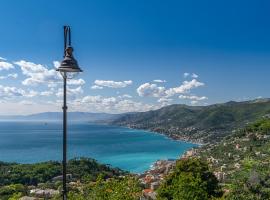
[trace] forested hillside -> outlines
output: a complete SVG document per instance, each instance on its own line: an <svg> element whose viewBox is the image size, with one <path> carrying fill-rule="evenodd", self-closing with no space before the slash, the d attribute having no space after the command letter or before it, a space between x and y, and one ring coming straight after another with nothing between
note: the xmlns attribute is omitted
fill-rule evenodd
<svg viewBox="0 0 270 200"><path fill-rule="evenodd" d="M259 100L240 102L230 102L222 104L218 104L207 106L198 106L176 105L167 106L157 110L139 113L127 114L113 121L112 124L140 129L145 129L165 134L173 138L202 143L216 142L221 141L221 139L230 134L234 129L243 127L259 118L270 115L270 99L261 99Z"/></svg>

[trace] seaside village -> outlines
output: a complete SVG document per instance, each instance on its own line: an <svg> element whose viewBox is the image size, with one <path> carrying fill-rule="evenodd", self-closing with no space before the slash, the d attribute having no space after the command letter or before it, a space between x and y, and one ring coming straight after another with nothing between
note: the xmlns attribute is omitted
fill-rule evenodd
<svg viewBox="0 0 270 200"><path fill-rule="evenodd" d="M170 159L166 160L159 160L154 163L150 169L141 174L137 175L139 180L141 184L144 189L142 191L142 195L140 200L149 200L156 199L156 195L157 195L156 191L159 186L164 179L166 175L168 175L175 165L176 161L175 159ZM47 189L40 189L43 187L36 187L32 186L34 187L30 190L30 196L26 196L19 199L22 200L34 200L49 199L58 194L59 194L59 190ZM67 174L67 178L70 182L68 183L70 187L75 187L79 188L80 186L81 185L79 181L75 182L71 181L72 179L72 174ZM62 176L57 176L52 179L53 182L62 180Z"/></svg>
<svg viewBox="0 0 270 200"><path fill-rule="evenodd" d="M138 174L137 176L142 187L143 188L142 193L140 200L155 200L157 195L156 191L160 185L167 175L169 175L172 171L176 164L176 159L169 159L167 160L159 160L154 163L149 170L148 170L141 174ZM34 200L49 199L58 194L59 194L59 190L49 189L42 189L38 187L33 187L30 191L30 196L26 196L21 198L20 200ZM196 155L198 149L194 148L185 153L180 159L184 159ZM79 181L75 182L72 181L72 174L67 174L67 178L70 182L68 183L70 187L77 187L77 189L81 185ZM53 182L62 180L62 176L57 176L52 179ZM218 179L222 179L225 175L221 173L215 173Z"/></svg>
<svg viewBox="0 0 270 200"><path fill-rule="evenodd" d="M142 193L140 200L152 200L156 199L157 194L156 191L160 185L167 175L171 172L174 167L176 163L176 159L170 159L166 160L159 160L154 163L149 170L148 170L141 174L138 174L137 176L142 187L143 188ZM30 190L30 196L26 196L21 198L20 200L34 200L49 199L58 194L59 194L59 190L49 189L40 189L43 188L38 186L36 187L32 186L34 187ZM72 174L67 174L67 178L70 182L68 183L70 187L77 187L77 189L81 185L79 181L73 182L72 179ZM184 154L181 159L183 159L190 156L193 156L196 151L196 149L191 149ZM60 181L62 180L62 176L57 176L52 179L53 182Z"/></svg>

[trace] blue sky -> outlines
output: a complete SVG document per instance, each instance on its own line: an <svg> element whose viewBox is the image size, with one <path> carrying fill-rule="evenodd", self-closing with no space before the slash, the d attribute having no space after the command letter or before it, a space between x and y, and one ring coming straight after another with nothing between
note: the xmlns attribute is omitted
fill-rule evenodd
<svg viewBox="0 0 270 200"><path fill-rule="evenodd" d="M233 100L241 101L261 97L269 97L270 85L269 77L270 73L270 15L269 10L270 2L265 0L225 1L196 1L122 0L65 1L41 0L2 0L0 11L0 57L4 58L0 62L0 114L24 114L48 111L61 111L61 79L54 71L55 64L62 59L63 45L63 25L67 24L72 27L72 43L75 49L75 56L84 72L69 83L69 94L68 98L71 111L104 112L115 113L133 111L144 111L175 103L194 105L205 105Z"/></svg>

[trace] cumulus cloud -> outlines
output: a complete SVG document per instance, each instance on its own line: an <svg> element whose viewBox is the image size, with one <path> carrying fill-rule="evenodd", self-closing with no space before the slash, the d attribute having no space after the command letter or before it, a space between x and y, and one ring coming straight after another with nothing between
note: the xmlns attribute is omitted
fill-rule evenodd
<svg viewBox="0 0 270 200"><path fill-rule="evenodd" d="M41 97L42 96L50 96L54 94L55 93L51 90L47 91L40 92Z"/></svg>
<svg viewBox="0 0 270 200"><path fill-rule="evenodd" d="M198 78L200 76L196 75L198 74L192 73L191 77L194 78Z"/></svg>
<svg viewBox="0 0 270 200"><path fill-rule="evenodd" d="M9 74L5 76L0 76L0 80L7 79L7 78L11 78L16 79L18 76L18 74L14 73L13 74Z"/></svg>
<svg viewBox="0 0 270 200"><path fill-rule="evenodd" d="M85 84L85 81L84 80L80 78L81 79L69 79L67 82L68 85L81 85L81 86Z"/></svg>
<svg viewBox="0 0 270 200"><path fill-rule="evenodd" d="M137 92L139 96L144 97L155 97L159 98L164 97L168 98L177 94L180 94L189 93L191 89L198 88L196 87L204 86L205 84L196 80L197 79L194 79L190 81L185 81L178 87L171 88L167 89L164 87L160 87L155 84L147 83L145 83L141 85L137 88Z"/></svg>
<svg viewBox="0 0 270 200"><path fill-rule="evenodd" d="M168 81L164 80L156 79L157 80L153 80L153 82L160 83L164 83Z"/></svg>
<svg viewBox="0 0 270 200"><path fill-rule="evenodd" d="M44 83L52 82L56 82L60 80L60 76L59 73L56 72L55 69L50 69L50 70L44 66L40 64L36 64L31 62L27 62L27 61L22 60L20 61L15 62L16 65L20 66L21 69L23 74L28 77L23 81L22 82L23 85L32 86Z"/></svg>
<svg viewBox="0 0 270 200"><path fill-rule="evenodd" d="M22 96L26 97L30 97L31 98L39 95L39 92L32 90L27 91L29 92L24 92L24 95Z"/></svg>
<svg viewBox="0 0 270 200"><path fill-rule="evenodd" d="M161 107L170 105L173 100L174 99L165 98L163 97L159 99L158 102L161 103Z"/></svg>
<svg viewBox="0 0 270 200"><path fill-rule="evenodd" d="M47 87L48 86L50 88L54 88L58 86L59 85L55 82L56 83L48 83Z"/></svg>
<svg viewBox="0 0 270 200"><path fill-rule="evenodd" d="M16 87L12 87L0 85L0 97L3 98L7 98L20 97L25 95L25 91L21 89L17 89Z"/></svg>
<svg viewBox="0 0 270 200"><path fill-rule="evenodd" d="M187 72L186 72L182 75L186 78L191 74Z"/></svg>
<svg viewBox="0 0 270 200"><path fill-rule="evenodd" d="M61 67L60 66L60 62L58 61L53 61L53 64L55 68Z"/></svg>
<svg viewBox="0 0 270 200"><path fill-rule="evenodd" d="M117 88L123 88L128 86L132 84L132 81L131 80L125 81L120 81L104 80L95 80L95 85L102 87Z"/></svg>
<svg viewBox="0 0 270 200"><path fill-rule="evenodd" d="M12 64L8 62L2 61L0 59L0 72L2 70L6 70L13 69L14 68L13 64Z"/></svg>
<svg viewBox="0 0 270 200"><path fill-rule="evenodd" d="M139 96L144 97L161 97L167 94L164 92L166 91L165 87L159 87L155 84L147 83L145 83L141 85L137 88L137 92Z"/></svg>
<svg viewBox="0 0 270 200"><path fill-rule="evenodd" d="M141 102L137 102L130 99L124 99L120 97L105 97L99 95L95 96L86 96L81 99L74 100L74 104L77 106L81 106L86 108L84 109L89 109L101 112L111 112L115 113L128 112L142 111L146 111L154 109L155 109L159 108L155 106L150 104L146 104Z"/></svg>
<svg viewBox="0 0 270 200"><path fill-rule="evenodd" d="M132 98L132 96L127 94L122 95L118 96L120 98Z"/></svg>
<svg viewBox="0 0 270 200"><path fill-rule="evenodd" d="M81 86L80 86L76 88L73 88L67 87L67 95L73 98L79 96L77 95L83 94L84 91L83 90ZM63 95L63 88L59 88L56 94L57 97L62 97Z"/></svg>
<svg viewBox="0 0 270 200"><path fill-rule="evenodd" d="M172 96L176 94L181 94L190 92L190 90L201 86L204 86L205 84L196 80L197 79L194 79L190 81L184 81L179 87L171 88L166 91L166 93L168 96Z"/></svg>
<svg viewBox="0 0 270 200"><path fill-rule="evenodd" d="M173 99L165 98L163 97L159 99L158 102L161 103L169 103L173 101Z"/></svg>
<svg viewBox="0 0 270 200"><path fill-rule="evenodd" d="M184 72L186 73L183 74L184 78L191 77L191 78L195 78L195 79L199 77L197 74L193 73Z"/></svg>
<svg viewBox="0 0 270 200"><path fill-rule="evenodd" d="M180 95L179 98L182 99L187 99L197 101L207 100L208 98L204 96L201 97L194 95L189 96L185 95Z"/></svg>
<svg viewBox="0 0 270 200"><path fill-rule="evenodd" d="M103 89L103 87L97 85L93 85L92 87L91 85L91 89L95 89L93 90L98 89Z"/></svg>

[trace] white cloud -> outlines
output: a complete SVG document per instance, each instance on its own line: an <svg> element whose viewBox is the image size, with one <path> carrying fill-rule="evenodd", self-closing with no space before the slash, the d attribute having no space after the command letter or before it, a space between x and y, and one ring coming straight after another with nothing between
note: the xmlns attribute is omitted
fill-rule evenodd
<svg viewBox="0 0 270 200"><path fill-rule="evenodd" d="M173 99L170 99L162 97L163 98L161 98L157 101L160 103L169 103L173 101Z"/></svg>
<svg viewBox="0 0 270 200"><path fill-rule="evenodd" d="M174 99L165 98L163 97L159 99L158 102L161 103L161 107L167 106L170 105L173 100Z"/></svg>
<svg viewBox="0 0 270 200"><path fill-rule="evenodd" d="M0 60L6 61L8 59L1 57L0 56Z"/></svg>
<svg viewBox="0 0 270 200"><path fill-rule="evenodd" d="M0 61L0 71L3 70L7 70L15 68L14 67L12 64L4 61Z"/></svg>
<svg viewBox="0 0 270 200"><path fill-rule="evenodd" d="M193 73L192 74L187 72L186 72L183 74L184 78L191 77L191 78L195 78L195 79L199 77L197 74Z"/></svg>
<svg viewBox="0 0 270 200"><path fill-rule="evenodd" d="M73 98L78 96L84 92L81 86L80 86L76 88L73 88L67 87L67 95ZM57 97L62 97L63 95L63 88L59 88L57 93L56 94Z"/></svg>
<svg viewBox="0 0 270 200"><path fill-rule="evenodd" d="M159 108L153 105L147 104L141 102L137 102L129 99L124 99L120 97L103 97L99 95L95 96L86 96L81 99L78 99L74 101L75 106L80 106L85 108L87 110L89 109L93 111L103 112L118 113L125 112L146 111L154 109L155 109Z"/></svg>
<svg viewBox="0 0 270 200"><path fill-rule="evenodd" d="M165 91L166 91L164 87L159 87L155 84L145 83L141 85L137 88L137 92L139 96L144 97L161 97L165 95Z"/></svg>
<svg viewBox="0 0 270 200"><path fill-rule="evenodd" d="M21 89L17 89L16 87L12 87L0 85L0 97L3 98L10 98L23 96L25 95L25 91Z"/></svg>
<svg viewBox="0 0 270 200"><path fill-rule="evenodd" d="M196 80L197 79L194 79L190 81L184 81L179 87L171 88L166 91L166 93L168 96L172 96L176 94L180 94L187 93L192 89L202 86L206 85L205 84Z"/></svg>
<svg viewBox="0 0 270 200"><path fill-rule="evenodd" d="M199 102L195 100L190 102L192 105L195 105Z"/></svg>
<svg viewBox="0 0 270 200"><path fill-rule="evenodd" d="M183 74L185 78L186 78L191 74L186 72Z"/></svg>
<svg viewBox="0 0 270 200"><path fill-rule="evenodd" d="M54 94L55 93L51 90L49 91L44 91L39 94L42 96L50 96Z"/></svg>
<svg viewBox="0 0 270 200"><path fill-rule="evenodd" d="M39 95L39 93L38 92L33 90L29 90L28 92L25 92L23 96L26 97L27 97L31 98Z"/></svg>
<svg viewBox="0 0 270 200"><path fill-rule="evenodd" d="M56 83L48 83L47 87L48 86L50 88L54 88L58 86L58 84Z"/></svg>
<svg viewBox="0 0 270 200"><path fill-rule="evenodd" d="M69 79L67 82L68 85L84 85L85 83L85 81L84 80L80 78L81 79Z"/></svg>
<svg viewBox="0 0 270 200"><path fill-rule="evenodd" d="M125 99L120 101L115 105L115 109L113 109L117 112L142 112L156 109L159 108L153 105L147 104L141 102L137 102L130 100Z"/></svg>
<svg viewBox="0 0 270 200"><path fill-rule="evenodd" d="M120 98L132 98L132 96L127 94L122 95L118 96Z"/></svg>
<svg viewBox="0 0 270 200"><path fill-rule="evenodd" d="M164 80L156 79L157 80L153 80L153 82L160 83L164 83L168 81Z"/></svg>
<svg viewBox="0 0 270 200"><path fill-rule="evenodd" d="M9 74L5 76L0 76L0 80L6 79L10 77L11 78L16 79L18 76L19 75L15 73L13 74Z"/></svg>
<svg viewBox="0 0 270 200"><path fill-rule="evenodd" d="M91 89L103 89L103 87L97 85L93 85L92 87L91 85Z"/></svg>
<svg viewBox="0 0 270 200"><path fill-rule="evenodd" d="M189 93L191 89L198 88L196 87L204 86L205 84L196 80L197 79L194 79L190 81L185 81L178 87L171 88L167 89L164 87L159 87L155 84L147 83L145 83L141 85L137 88L137 92L139 96L144 97L158 97L156 98L166 97L166 98L179 94Z"/></svg>
<svg viewBox="0 0 270 200"><path fill-rule="evenodd" d="M55 68L58 68L59 67L61 63L58 61L53 61L53 64Z"/></svg>
<svg viewBox="0 0 270 200"><path fill-rule="evenodd" d="M118 81L106 80L95 80L95 85L103 87L116 88L123 88L128 86L132 84L132 81L131 80L125 81L120 81L116 82Z"/></svg>
<svg viewBox="0 0 270 200"><path fill-rule="evenodd" d="M27 62L27 61L22 60L14 63L19 66L21 67L22 73L28 77L30 77L21 82L23 85L32 86L44 83L61 81L60 80L60 76L59 73L56 72L55 69L48 69L44 66L40 64L36 64L31 62Z"/></svg>
<svg viewBox="0 0 270 200"><path fill-rule="evenodd" d="M189 96L185 95L180 95L179 98L182 99L186 99L198 101L207 100L208 98L204 96L201 97L193 95Z"/></svg>
<svg viewBox="0 0 270 200"><path fill-rule="evenodd" d="M198 78L200 76L196 75L198 74L192 73L191 77L194 78Z"/></svg>

